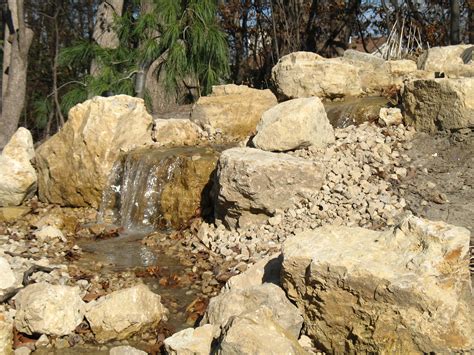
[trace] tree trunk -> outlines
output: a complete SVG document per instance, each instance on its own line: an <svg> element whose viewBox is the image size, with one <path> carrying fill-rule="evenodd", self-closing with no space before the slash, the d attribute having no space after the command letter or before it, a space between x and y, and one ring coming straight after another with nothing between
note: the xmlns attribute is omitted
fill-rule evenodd
<svg viewBox="0 0 474 355"><path fill-rule="evenodd" d="M460 42L460 1L458 0L450 0L450 44L459 44Z"/></svg>
<svg viewBox="0 0 474 355"><path fill-rule="evenodd" d="M0 119L0 150L4 147L16 130L25 102L26 84L28 61L28 52L32 42L33 36L33 32L30 28L26 27L24 16L24 4L23 0L9 0L8 3L12 15L15 31L11 39L12 43L8 45L4 54L2 92L2 115ZM5 43L9 43L9 31L5 31Z"/></svg>
<svg viewBox="0 0 474 355"><path fill-rule="evenodd" d="M467 1L468 7L468 24L469 38L469 42L470 44L474 44L474 0L469 0Z"/></svg>

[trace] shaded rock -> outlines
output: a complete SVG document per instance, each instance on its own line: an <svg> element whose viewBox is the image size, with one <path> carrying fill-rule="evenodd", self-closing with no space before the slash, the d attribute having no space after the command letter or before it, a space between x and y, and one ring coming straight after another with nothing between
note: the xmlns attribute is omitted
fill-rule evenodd
<svg viewBox="0 0 474 355"><path fill-rule="evenodd" d="M15 133L4 148L0 157L0 206L14 206L19 205L25 200L32 197L36 191L37 183L37 176L35 170L30 162L35 156L32 137L30 131L21 126Z"/></svg>
<svg viewBox="0 0 474 355"><path fill-rule="evenodd" d="M9 263L5 258L0 256L0 295L5 290L11 287L16 283L16 279L14 274Z"/></svg>
<svg viewBox="0 0 474 355"><path fill-rule="evenodd" d="M399 124L403 123L403 117L400 109L398 108L382 108L380 109L379 118L379 124L383 126L399 125Z"/></svg>
<svg viewBox="0 0 474 355"><path fill-rule="evenodd" d="M198 145L201 141L202 129L193 122L188 119L154 119L153 138L157 146L189 146Z"/></svg>
<svg viewBox="0 0 474 355"><path fill-rule="evenodd" d="M97 341L102 342L115 339L121 340L126 338L147 327L151 327L157 325L165 316L166 311L161 302L161 297L149 290L147 286L143 285L138 285L133 287L116 291L86 305L86 318L89 323Z"/></svg>
<svg viewBox="0 0 474 355"><path fill-rule="evenodd" d="M439 222L432 222L409 216L395 229L379 232L358 228L327 226L311 231L305 231L286 241L283 245L282 281L290 299L294 300L304 316L306 332L322 350L332 353L387 352L413 353L450 352L472 349L473 336L471 284L468 265L469 261L469 230Z"/></svg>
<svg viewBox="0 0 474 355"><path fill-rule="evenodd" d="M373 122L378 121L380 109L387 106L389 102L388 98L375 96L373 97L348 98L343 101L332 101L324 102L325 109L329 120L332 126L336 128L344 128L353 125L359 125L365 122Z"/></svg>
<svg viewBox="0 0 474 355"><path fill-rule="evenodd" d="M134 348L130 346L118 346L112 348L109 353L111 355L146 355L148 354L144 351Z"/></svg>
<svg viewBox="0 0 474 355"><path fill-rule="evenodd" d="M474 126L474 76L473 78L449 79L415 80L406 84L403 96L403 105L405 112L405 119L407 123L412 125L419 131L434 133L434 132L445 130L460 129Z"/></svg>
<svg viewBox="0 0 474 355"><path fill-rule="evenodd" d="M340 58L327 59L311 52L295 52L282 57L272 69L272 80L278 94L285 99L302 98L316 96L322 98L334 98L350 96L356 96L362 93L357 68L350 64L343 62Z"/></svg>
<svg viewBox="0 0 474 355"><path fill-rule="evenodd" d="M31 210L29 207L25 206L12 206L8 207L1 207L0 210L0 222L9 222L14 221L19 218L22 217L30 212Z"/></svg>
<svg viewBox="0 0 474 355"><path fill-rule="evenodd" d="M37 161L39 188L39 196L42 201L63 205L78 206L91 206L97 208L101 200L102 192L106 185L108 176L114 163L121 152L146 144L151 144L152 117L147 113L143 100L123 95L108 97L96 97L74 107L70 110L68 120L61 130L38 148L37 153Z"/></svg>
<svg viewBox="0 0 474 355"><path fill-rule="evenodd" d="M15 327L20 331L29 335L37 333L60 336L71 334L82 321L84 316L84 303L81 298L79 288L57 285L52 285L44 282L30 285L20 291L15 298L15 303L17 311L15 318Z"/></svg>
<svg viewBox="0 0 474 355"><path fill-rule="evenodd" d="M1 312L0 314L0 354L9 355L13 354L13 324L5 319L5 317Z"/></svg>
<svg viewBox="0 0 474 355"><path fill-rule="evenodd" d="M284 329L297 338L299 335L303 322L303 320L297 308L287 299L284 291L279 287L274 284L268 283L251 287L244 289L234 289L224 292L217 296L211 299L207 310L202 320L201 324L225 325L232 316L238 316L246 312L257 310L264 306L271 311L273 319Z"/></svg>
<svg viewBox="0 0 474 355"><path fill-rule="evenodd" d="M230 139L242 139L254 133L262 114L271 107L277 104L276 98L270 90L261 90L253 89L243 85L238 86L234 84L228 84L230 85L214 86L211 95L204 97L200 97L193 109L191 116L191 120L212 135L217 132L221 132L224 136Z"/></svg>
<svg viewBox="0 0 474 355"><path fill-rule="evenodd" d="M433 47L428 49L418 58L417 65L419 69L434 72L450 73L452 71L456 72L461 67L466 66L463 61L462 55L466 49L467 49L473 45L464 45L457 45L437 47Z"/></svg>
<svg viewBox="0 0 474 355"><path fill-rule="evenodd" d="M250 148L233 148L223 152L218 163L217 182L215 186L217 199L215 211L216 217L229 226L234 226L238 224L242 226L263 221L274 214L275 209L284 209L292 206L295 198L301 194L318 191L324 182L325 174L324 166L313 161L293 157L287 154L272 153Z"/></svg>
<svg viewBox="0 0 474 355"><path fill-rule="evenodd" d="M266 306L259 309L250 311L236 317L232 317L224 328L222 332L221 340L217 349L217 354L273 354L277 355L284 354L307 354L299 344L294 335L287 332L278 322L274 320L272 313Z"/></svg>
<svg viewBox="0 0 474 355"><path fill-rule="evenodd" d="M190 355L199 354L206 355L211 353L211 345L214 338L215 326L208 324L195 328L188 328L178 332L164 341L164 345L166 353L172 355Z"/></svg>
<svg viewBox="0 0 474 355"><path fill-rule="evenodd" d="M260 149L268 151L288 151L310 146L323 147L335 141L334 130L329 121L326 114L325 109L320 99L316 97L296 99L281 103L273 107L264 113L260 122L257 127L257 133L253 139L254 146Z"/></svg>

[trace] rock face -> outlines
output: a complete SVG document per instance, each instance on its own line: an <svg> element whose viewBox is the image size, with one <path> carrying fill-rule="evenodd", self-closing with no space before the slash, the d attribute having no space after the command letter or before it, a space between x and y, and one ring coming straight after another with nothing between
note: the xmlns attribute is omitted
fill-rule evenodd
<svg viewBox="0 0 474 355"><path fill-rule="evenodd" d="M164 340L164 344L166 353L172 355L190 355L201 354L203 355L211 353L211 345L214 338L215 326L208 324L194 329L192 328L188 328L176 333L172 336Z"/></svg>
<svg viewBox="0 0 474 355"><path fill-rule="evenodd" d="M437 131L446 130L459 129L474 126L474 77L472 78L450 79L416 80L406 84L403 96L403 104L405 111L405 118L407 122L412 125L419 131L429 132L433 133Z"/></svg>
<svg viewBox="0 0 474 355"><path fill-rule="evenodd" d="M272 313L266 306L259 309L251 311L236 317L232 317L223 330L219 345L217 349L217 354L267 354L271 355L288 354L307 354L299 344L295 337L284 330L272 317Z"/></svg>
<svg viewBox="0 0 474 355"><path fill-rule="evenodd" d="M239 86L232 84L227 85L214 86L211 96L199 98L192 112L191 119L210 134L220 132L230 139L242 139L254 133L262 114L271 107L277 104L276 98L270 90L261 90L253 89L243 85Z"/></svg>
<svg viewBox="0 0 474 355"><path fill-rule="evenodd" d="M454 352L471 349L473 345L472 303L471 284L469 270L469 230L439 222L432 222L409 216L394 230L379 232L358 228L326 226L316 230L303 232L287 240L283 246L282 281L290 299L295 300L304 317L307 334L328 353L385 353Z"/></svg>
<svg viewBox="0 0 474 355"><path fill-rule="evenodd" d="M427 49L419 58L417 64L419 69L425 70L433 72L447 72L456 71L460 67L464 66L464 63L462 59L462 55L465 50L473 45L453 45L451 46L435 47Z"/></svg>
<svg viewBox="0 0 474 355"><path fill-rule="evenodd" d="M229 226L234 226L238 223L241 226L265 220L274 213L275 209L284 209L292 206L294 198L304 193L318 191L324 182L325 174L324 167L318 163L284 154L272 153L250 148L233 148L223 152L218 163L216 191L216 217Z"/></svg>
<svg viewBox="0 0 474 355"><path fill-rule="evenodd" d="M121 151L145 144L151 144L152 117L147 113L142 99L134 98L124 95L109 97L96 97L74 107L70 110L68 120L62 129L37 149L37 162L39 186L39 196L41 200L62 205L98 207L105 187L110 170Z"/></svg>
<svg viewBox="0 0 474 355"><path fill-rule="evenodd" d="M198 145L201 141L202 129L193 122L188 119L180 119L172 118L170 119L157 119L154 121L153 136L156 145L161 146L187 146Z"/></svg>
<svg viewBox="0 0 474 355"><path fill-rule="evenodd" d="M295 52L282 57L272 70L272 80L275 86L278 95L286 99L311 97L316 96L322 98L334 98L350 96L356 96L362 93L357 68L337 58L331 59L326 59L314 53L308 52Z"/></svg>
<svg viewBox="0 0 474 355"><path fill-rule="evenodd" d="M264 306L270 310L274 321L280 325L280 327L296 338L298 338L303 322L303 320L297 308L289 302L283 290L274 284L268 283L251 287L244 289L236 289L225 292L211 299L207 310L202 320L202 324L225 325L231 317L240 315L249 311L253 311L261 308Z"/></svg>
<svg viewBox="0 0 474 355"><path fill-rule="evenodd" d="M71 334L78 325L82 322L84 315L84 303L81 298L79 288L57 285L52 285L44 282L30 285L20 291L16 297L15 301L17 312L15 318L15 327L20 331L30 335L36 333L61 336Z"/></svg>
<svg viewBox="0 0 474 355"><path fill-rule="evenodd" d="M33 196L36 190L37 184L37 175L30 161L35 157L33 142L31 134L27 129L20 127L12 137L9 142L4 148L0 157L0 206L15 206L19 205L25 200Z"/></svg>
<svg viewBox="0 0 474 355"><path fill-rule="evenodd" d="M316 97L311 98L303 98L286 101L275 106L264 113L260 122L257 127L257 133L253 139L253 143L257 148L268 151L286 151L298 149L311 146L324 147L328 144L335 142L334 130L327 117L325 109L320 99Z"/></svg>
<svg viewBox="0 0 474 355"><path fill-rule="evenodd" d="M131 288L116 291L110 294L88 304L86 310L86 318L89 323L97 341L102 342L115 339L122 340L132 335L146 327L153 326L159 323L165 316L166 311L161 302L161 297L149 290L147 286L143 285L138 285Z"/></svg>
<svg viewBox="0 0 474 355"><path fill-rule="evenodd" d="M0 312L0 354L9 355L13 354L12 345L13 347L13 327L12 323L6 320L4 315Z"/></svg>

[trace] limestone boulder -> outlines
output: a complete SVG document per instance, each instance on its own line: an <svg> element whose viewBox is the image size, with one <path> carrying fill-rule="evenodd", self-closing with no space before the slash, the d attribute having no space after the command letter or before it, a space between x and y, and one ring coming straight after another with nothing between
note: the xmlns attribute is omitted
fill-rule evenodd
<svg viewBox="0 0 474 355"><path fill-rule="evenodd" d="M16 282L16 279L14 274L8 261L8 260L3 257L0 256L0 296L6 290L14 286Z"/></svg>
<svg viewBox="0 0 474 355"><path fill-rule="evenodd" d="M403 116L400 109L398 108L381 108L379 114L379 119L378 121L380 125L385 126L398 125L403 123Z"/></svg>
<svg viewBox="0 0 474 355"><path fill-rule="evenodd" d="M215 191L216 200L215 207L216 218L222 221L228 226L232 227L238 225L242 226L265 221L275 213L275 209L285 209L294 205L299 196L319 190L324 182L325 176L324 166L320 163L284 154L267 152L251 148L232 148L223 152L218 163Z"/></svg>
<svg viewBox="0 0 474 355"><path fill-rule="evenodd" d="M225 137L230 140L237 139L242 139L254 133L257 125L263 113L271 107L277 104L277 100L273 93L269 90L261 90L250 88L244 85L240 85L228 84L230 85L214 86L211 95L199 98L192 111L191 120L197 124L210 134L219 132Z"/></svg>
<svg viewBox="0 0 474 355"><path fill-rule="evenodd" d="M210 300L208 308L203 318L201 324L211 324L219 326L225 325L231 317L240 315L246 312L261 309L264 305L271 311L274 321L278 323L280 327L296 338L298 338L303 322L303 320L298 310L287 298L284 291L277 285L270 283L264 283L264 284L246 288L247 289L235 289L224 292Z"/></svg>
<svg viewBox="0 0 474 355"><path fill-rule="evenodd" d="M316 96L322 98L327 98L331 99L349 96L357 96L362 93L358 71L356 67L337 58L329 59L324 58L312 52L295 52L282 57L272 69L272 80L278 95L285 99L302 98Z"/></svg>
<svg viewBox="0 0 474 355"><path fill-rule="evenodd" d="M334 130L329 121L323 104L320 99L316 97L304 98L290 100L279 104L270 109L263 114L260 122L257 127L257 133L253 139L253 143L255 147L266 151L288 151L313 146L322 148L335 141Z"/></svg>
<svg viewBox="0 0 474 355"><path fill-rule="evenodd" d="M67 122L61 130L38 148L36 161L38 170L39 196L42 201L63 205L74 206L91 206L97 208L101 200L102 192L106 185L108 176L114 163L121 153L138 146L152 143L152 117L147 112L143 100L123 95L108 97L96 97L77 105L70 110Z"/></svg>
<svg viewBox="0 0 474 355"><path fill-rule="evenodd" d="M470 78L450 79L415 80L407 83L403 95L403 105L405 113L405 119L407 123L412 125L419 131L434 133L435 132L445 130L455 130L470 127L474 127L474 77Z"/></svg>
<svg viewBox="0 0 474 355"><path fill-rule="evenodd" d="M164 340L164 345L166 353L170 355L204 355L211 354L211 345L214 339L214 336L217 330L215 326L208 324L195 328L187 328L172 335L172 336Z"/></svg>
<svg viewBox="0 0 474 355"><path fill-rule="evenodd" d="M13 324L7 320L4 314L0 313L0 354L9 355L13 354Z"/></svg>
<svg viewBox="0 0 474 355"><path fill-rule="evenodd" d="M250 311L238 316L232 317L223 329L222 334L216 353L219 354L262 354L275 355L286 354L290 355L301 354L306 354L306 352L299 344L294 335L290 334L282 328L278 322L274 320L272 313L267 307L262 308Z"/></svg>
<svg viewBox="0 0 474 355"><path fill-rule="evenodd" d="M465 64L462 57L464 52L473 45L464 45L457 45L437 47L433 47L426 50L419 58L417 62L418 69L434 72L442 72L449 75L449 73L458 71L462 67L471 65L469 64Z"/></svg>
<svg viewBox="0 0 474 355"><path fill-rule="evenodd" d="M201 144L202 131L200 127L189 119L170 118L170 119L154 119L153 137L156 146L167 146L171 147L176 146L191 146Z"/></svg>
<svg viewBox="0 0 474 355"><path fill-rule="evenodd" d="M11 222L16 220L28 214L31 210L32 209L26 206L10 206L8 207L0 207L0 222Z"/></svg>
<svg viewBox="0 0 474 355"><path fill-rule="evenodd" d="M313 231L305 231L287 240L283 245L282 281L288 295L303 313L307 334L328 353L449 353L469 350L473 348L472 298L469 268L469 231L464 228L408 216L394 229L382 232L338 226L325 226Z"/></svg>
<svg viewBox="0 0 474 355"><path fill-rule="evenodd" d="M60 336L71 334L82 321L84 316L84 311L85 305L80 296L80 292L79 288L59 285L53 285L43 282L30 285L20 291L15 298L15 303L17 311L15 318L15 327L20 331L30 335L35 333Z"/></svg>
<svg viewBox="0 0 474 355"><path fill-rule="evenodd" d="M0 207L5 206L16 206L21 204L21 203L35 194L37 186L37 177L36 172L30 161L35 157L32 137L30 131L25 128L20 127L15 133L3 150L0 156Z"/></svg>
<svg viewBox="0 0 474 355"><path fill-rule="evenodd" d="M133 287L113 292L86 305L86 318L89 323L97 341L102 342L116 339L120 340L125 339L146 327L152 327L158 324L162 319L166 319L166 310L161 303L161 297L149 290L148 286L142 285L138 285Z"/></svg>
<svg viewBox="0 0 474 355"><path fill-rule="evenodd" d="M140 350L130 346L119 346L111 348L109 354L110 355L146 355L148 354L144 351Z"/></svg>

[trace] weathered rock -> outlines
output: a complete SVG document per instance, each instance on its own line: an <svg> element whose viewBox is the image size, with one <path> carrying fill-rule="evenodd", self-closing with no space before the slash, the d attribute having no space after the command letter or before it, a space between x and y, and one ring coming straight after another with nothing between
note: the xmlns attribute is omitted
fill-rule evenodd
<svg viewBox="0 0 474 355"><path fill-rule="evenodd" d="M13 354L13 324L5 319L5 317L1 312L0 314L0 354L9 355Z"/></svg>
<svg viewBox="0 0 474 355"><path fill-rule="evenodd" d="M202 129L193 122L188 119L157 119L154 121L153 138L157 146L189 146L198 145L201 141Z"/></svg>
<svg viewBox="0 0 474 355"><path fill-rule="evenodd" d="M167 354L174 355L206 355L211 353L211 345L216 331L215 326L208 324L195 328L188 328L176 333L164 341L165 350Z"/></svg>
<svg viewBox="0 0 474 355"><path fill-rule="evenodd" d="M121 152L146 144L151 144L152 117L147 113L142 99L134 98L124 95L109 97L96 97L74 107L70 110L68 120L61 130L37 149L37 161L39 188L39 196L41 200L62 205L98 207L102 196L102 192L106 185L108 176L113 164Z"/></svg>
<svg viewBox="0 0 474 355"><path fill-rule="evenodd" d="M379 118L379 124L383 126L400 125L403 121L403 117L400 109L398 108L382 108L380 109Z"/></svg>
<svg viewBox="0 0 474 355"><path fill-rule="evenodd" d="M396 352L405 353L454 352L471 349L473 345L472 303L471 284L468 265L470 232L466 229L441 222L431 222L410 216L393 230L379 232L358 228L326 226L316 230L303 232L287 240L283 246L282 280L289 297L296 302L304 317L307 334L327 352L334 353Z"/></svg>
<svg viewBox="0 0 474 355"><path fill-rule="evenodd" d="M0 295L1 295L3 291L15 285L16 280L15 276L8 261L3 257L0 257Z"/></svg>
<svg viewBox="0 0 474 355"><path fill-rule="evenodd" d="M40 241L47 242L53 239L57 239L61 241L66 242L67 241L62 232L58 228L51 226L45 226L40 229L36 231L35 232L34 234Z"/></svg>
<svg viewBox="0 0 474 355"><path fill-rule="evenodd" d="M460 129L474 126L474 76L473 78L449 79L415 80L406 84L403 96L403 104L405 112L405 120L419 131L429 132L433 133L437 131L445 130Z"/></svg>
<svg viewBox="0 0 474 355"><path fill-rule="evenodd" d="M15 327L20 331L27 334L32 334L37 333L61 336L71 334L82 321L84 316L84 303L81 298L79 288L57 285L52 285L44 282L30 285L20 291L15 298L15 303L17 311L15 318Z"/></svg>
<svg viewBox="0 0 474 355"><path fill-rule="evenodd" d="M254 133L262 114L271 107L277 104L276 98L270 90L257 90L243 85L239 86L232 84L214 87L211 95L199 98L192 111L191 119L209 133L213 134L220 131L224 136L230 139L242 139Z"/></svg>
<svg viewBox="0 0 474 355"><path fill-rule="evenodd" d="M356 96L362 93L357 68L345 62L338 58L328 59L322 57L314 53L308 52L295 52L282 57L272 70L272 79L278 94L286 99L310 97L315 96L322 98L336 98L350 96Z"/></svg>
<svg viewBox="0 0 474 355"><path fill-rule="evenodd" d="M126 338L147 327L151 327L157 324L165 317L166 310L161 303L161 297L149 290L147 286L143 285L138 285L133 287L116 291L86 305L86 316L97 341L102 342L115 339L121 340Z"/></svg>
<svg viewBox="0 0 474 355"><path fill-rule="evenodd" d="M0 210L0 222L9 222L14 221L21 217L22 217L30 212L31 210L29 207L25 206L12 206L8 207L1 207Z"/></svg>
<svg viewBox="0 0 474 355"><path fill-rule="evenodd" d="M241 226L265 220L274 213L275 209L284 209L292 206L296 197L302 194L317 191L321 188L325 177L325 171L324 166L315 162L282 154L272 153L250 148L233 148L223 152L218 163L217 182L215 186L217 198L215 212L217 218L223 221L229 226L234 226L238 223Z"/></svg>
<svg viewBox="0 0 474 355"><path fill-rule="evenodd" d="M211 299L207 310L202 320L201 324L225 325L232 316L238 316L248 311L257 310L264 306L271 310L274 320L284 329L297 338L299 335L303 322L303 320L298 310L294 305L290 303L282 289L274 284L270 283L266 283L261 285L251 287L244 289L234 289L226 291Z"/></svg>
<svg viewBox="0 0 474 355"><path fill-rule="evenodd" d="M419 58L417 64L419 69L434 72L439 72L448 73L452 71L457 71L459 67L465 66L462 57L463 52L473 45L451 45L453 46L434 47L427 49Z"/></svg>
<svg viewBox="0 0 474 355"><path fill-rule="evenodd" d="M216 354L273 354L277 355L282 354L307 354L294 336L283 329L278 322L273 319L271 311L264 306L262 308L250 311L239 316L231 318L223 330L221 339Z"/></svg>
<svg viewBox="0 0 474 355"><path fill-rule="evenodd" d="M288 151L311 146L320 147L324 147L335 141L334 130L327 117L325 109L320 99L316 97L295 99L281 103L273 107L264 113L260 122L257 127L257 133L253 139L253 143L257 148L268 151Z"/></svg>
<svg viewBox="0 0 474 355"><path fill-rule="evenodd" d="M134 348L130 346L119 346L112 348L109 353L109 355L146 355L148 354L144 351Z"/></svg>
<svg viewBox="0 0 474 355"><path fill-rule="evenodd" d="M37 176L35 170L30 162L35 156L31 132L21 126L12 137L8 143L4 148L0 157L0 206L14 206L19 205L25 200L33 196L36 190L37 184Z"/></svg>

